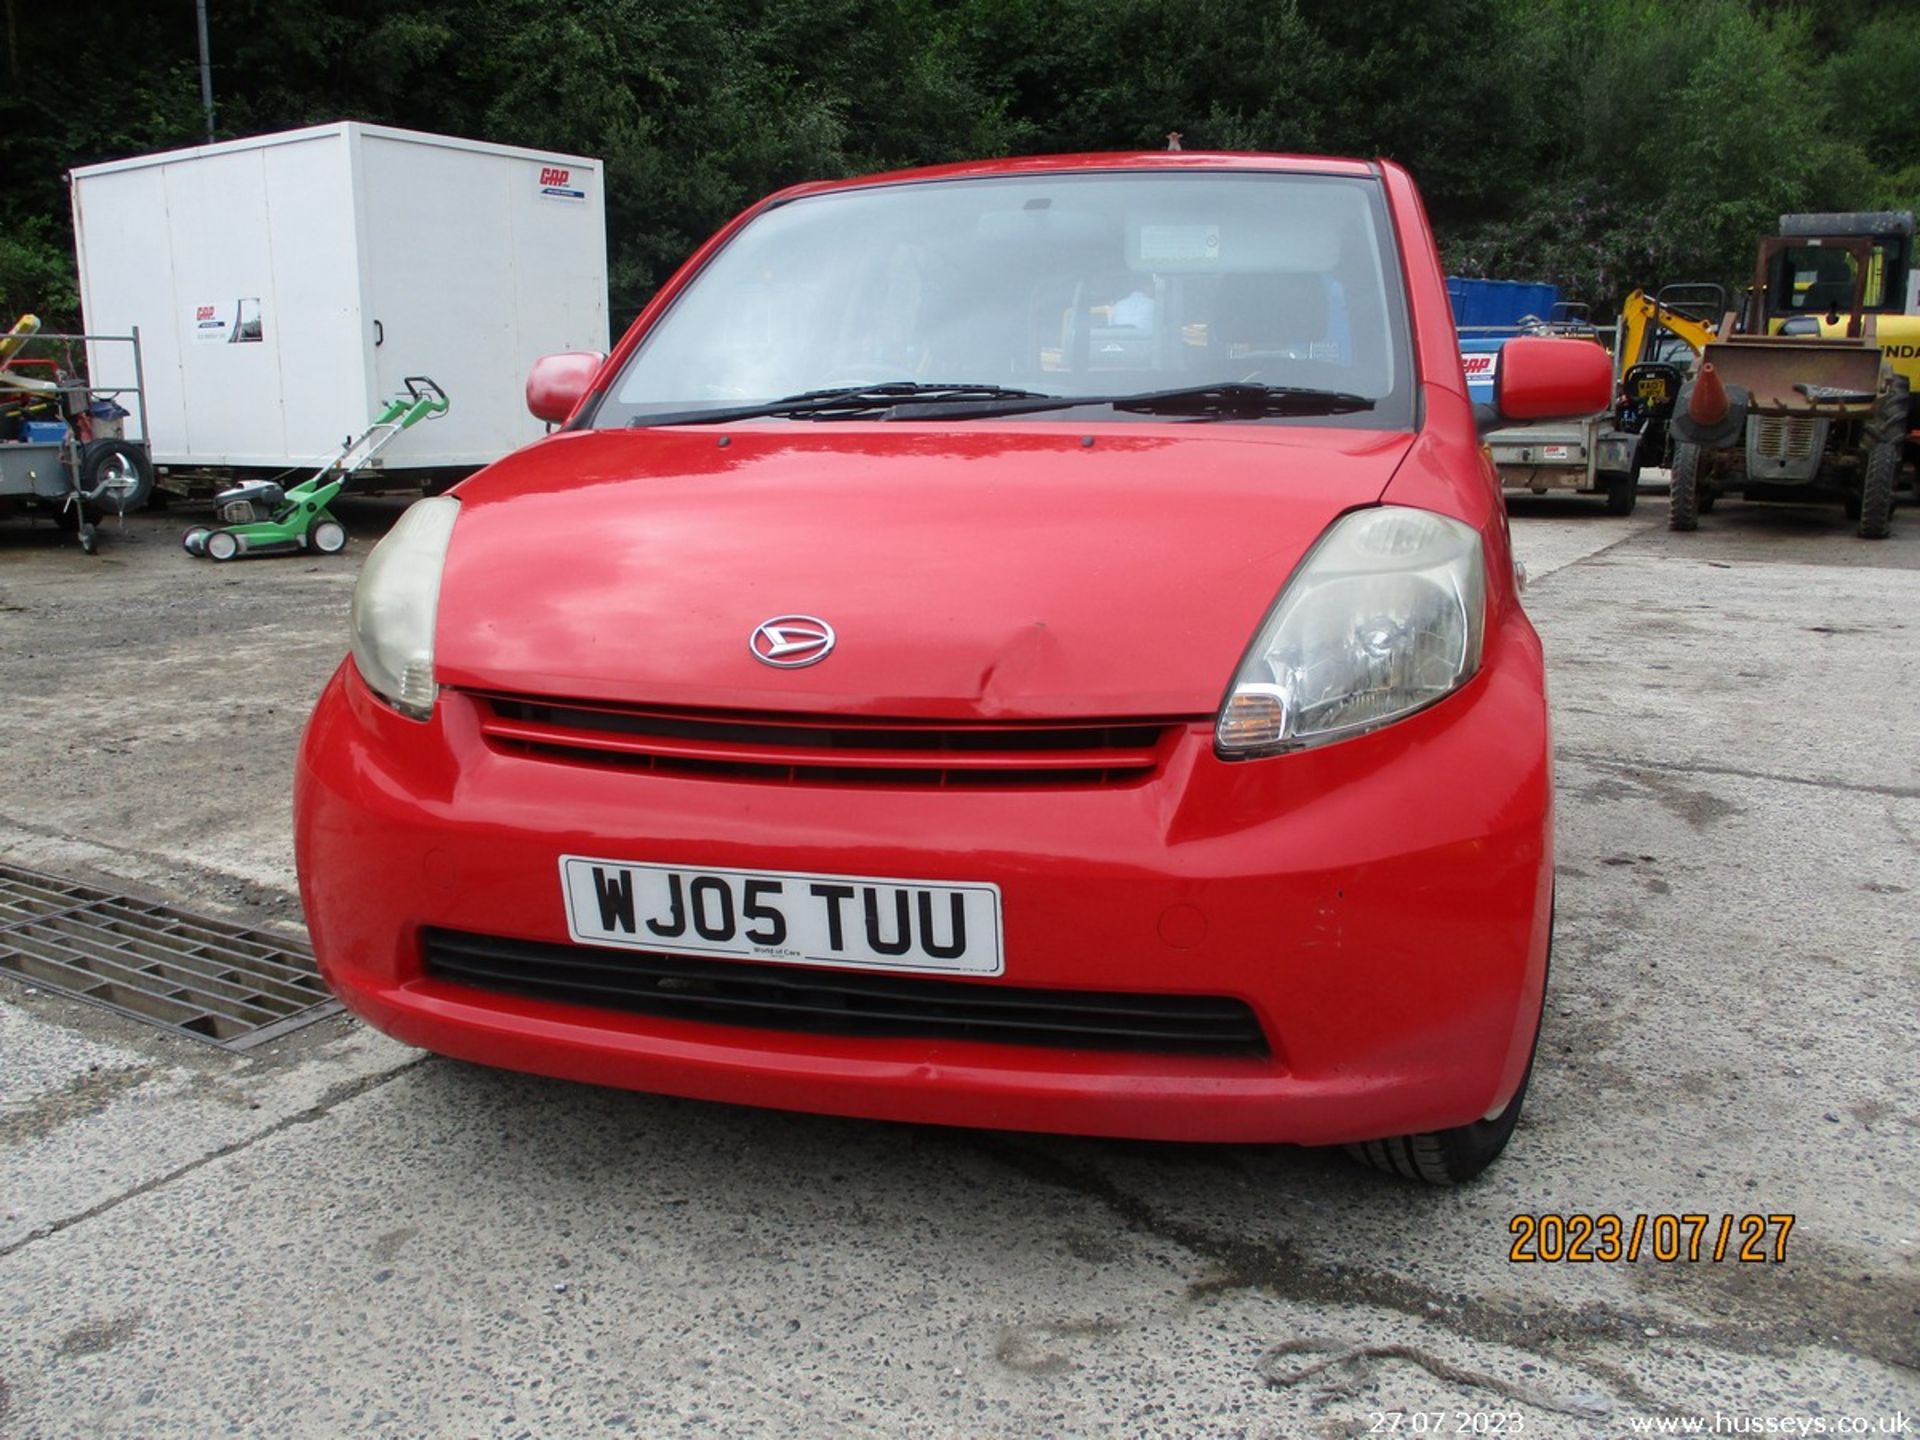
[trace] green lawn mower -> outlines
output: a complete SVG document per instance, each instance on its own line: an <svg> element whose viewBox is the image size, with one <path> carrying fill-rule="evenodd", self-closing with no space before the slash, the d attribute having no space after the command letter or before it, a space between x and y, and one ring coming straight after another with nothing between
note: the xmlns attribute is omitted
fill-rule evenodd
<svg viewBox="0 0 1920 1440"><path fill-rule="evenodd" d="M308 479L287 489L270 480L248 482L218 493L213 503L223 524L217 527L195 526L182 536L187 553L223 562L245 555L282 555L311 551L326 555L337 554L347 544L347 532L328 507L355 473L366 467L389 442L418 422L446 415L451 403L437 382L421 375L404 379L405 394L390 401L366 432L347 441L339 453Z"/></svg>

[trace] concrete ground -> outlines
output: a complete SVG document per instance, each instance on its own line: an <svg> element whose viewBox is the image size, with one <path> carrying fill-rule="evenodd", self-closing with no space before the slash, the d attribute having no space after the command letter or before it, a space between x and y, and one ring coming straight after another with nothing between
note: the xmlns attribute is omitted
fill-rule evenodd
<svg viewBox="0 0 1920 1440"><path fill-rule="evenodd" d="M1480 1183L1445 1192L1398 1183L1319 1152L1064 1140L843 1121L617 1093L469 1067L411 1052L341 1016L242 1058L0 979L0 1436L819 1434L928 1436L1509 1434L1613 1438L1655 1415L1879 1419L1920 1409L1920 1087L1913 1048L1920 973L1920 513L1903 512L1890 542L1858 542L1838 513L1721 506L1695 535L1669 535L1653 496L1628 520L1571 501L1516 502L1515 532L1550 655L1560 768L1559 934L1542 1048L1525 1119L1506 1158ZM177 514L110 529L100 558L0 526L0 858L264 924L298 926L288 815L288 761L307 707L341 651L360 538L345 557L208 565L177 550ZM1794 1215L1783 1263L1512 1263L1515 1214ZM394 511L369 501L349 521L363 538Z"/></svg>

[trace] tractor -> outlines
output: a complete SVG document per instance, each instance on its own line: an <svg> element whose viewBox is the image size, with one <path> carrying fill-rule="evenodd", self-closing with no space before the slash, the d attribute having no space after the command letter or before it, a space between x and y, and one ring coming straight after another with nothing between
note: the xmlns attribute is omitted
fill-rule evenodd
<svg viewBox="0 0 1920 1440"><path fill-rule="evenodd" d="M1913 436L1912 389L1920 370L1920 275L1913 263L1914 217L1911 211L1781 216L1780 233L1759 243L1752 284L1740 311L1726 314L1674 407L1669 525L1675 531L1691 531L1722 494L1738 494L1748 501L1841 503L1864 539L1885 538Z"/></svg>

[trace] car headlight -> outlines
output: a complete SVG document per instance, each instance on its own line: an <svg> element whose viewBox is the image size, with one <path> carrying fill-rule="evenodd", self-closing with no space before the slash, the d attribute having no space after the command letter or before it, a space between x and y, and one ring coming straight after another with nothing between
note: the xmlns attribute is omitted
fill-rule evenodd
<svg viewBox="0 0 1920 1440"><path fill-rule="evenodd" d="M444 496L417 500L370 553L360 574L352 602L352 656L365 683L403 713L423 720L430 715L436 695L433 651L438 598L445 556L460 505L456 497Z"/></svg>
<svg viewBox="0 0 1920 1440"><path fill-rule="evenodd" d="M1236 674L1216 727L1217 750L1228 759L1268 754L1345 738L1385 725L1431 704L1464 684L1479 668L1484 627L1485 587L1482 539L1472 527L1448 517L1408 507L1384 506L1349 513L1329 528L1288 582Z"/></svg>

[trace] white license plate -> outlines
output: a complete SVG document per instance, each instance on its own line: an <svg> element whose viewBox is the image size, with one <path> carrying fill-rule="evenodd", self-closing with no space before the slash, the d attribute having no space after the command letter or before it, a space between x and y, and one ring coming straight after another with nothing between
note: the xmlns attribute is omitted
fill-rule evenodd
<svg viewBox="0 0 1920 1440"><path fill-rule="evenodd" d="M992 884L939 882L788 872L682 867L563 855L560 868L570 934L576 942L688 955L725 956L765 962L830 965L919 973L995 976L1003 973L999 889Z"/></svg>

